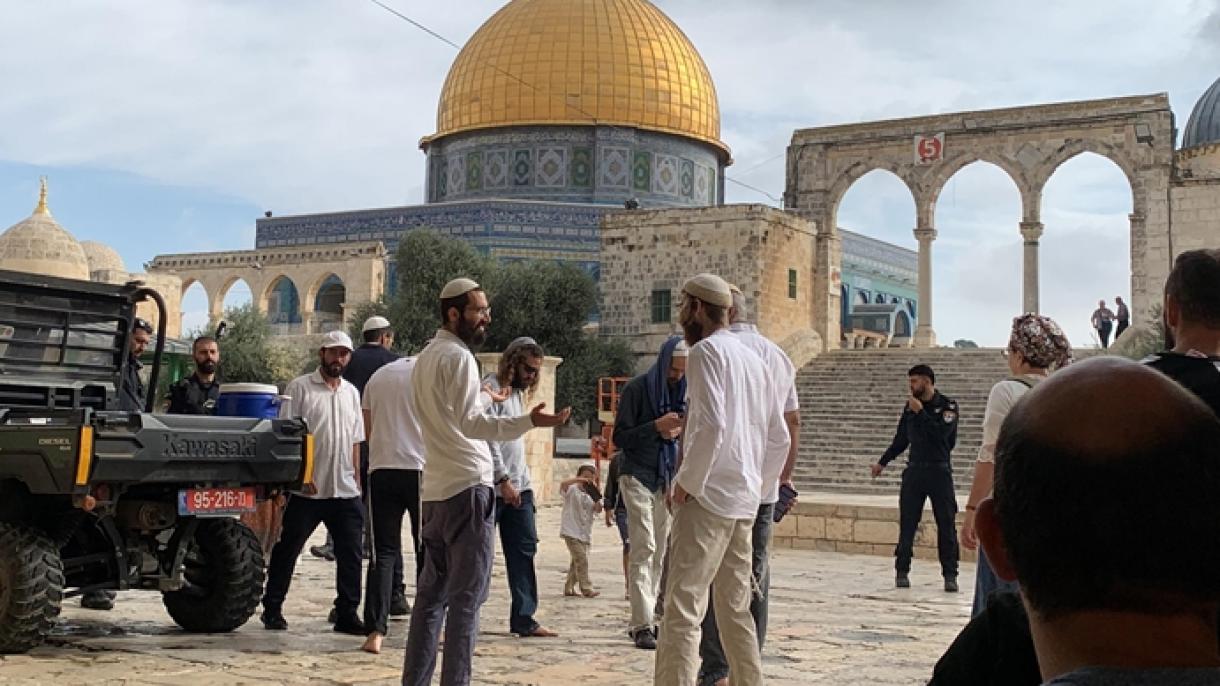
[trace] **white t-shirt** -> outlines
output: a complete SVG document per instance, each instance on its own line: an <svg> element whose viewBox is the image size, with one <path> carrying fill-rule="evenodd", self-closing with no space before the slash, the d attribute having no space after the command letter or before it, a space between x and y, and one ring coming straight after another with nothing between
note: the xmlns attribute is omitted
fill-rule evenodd
<svg viewBox="0 0 1220 686"><path fill-rule="evenodd" d="M360 497L361 493L357 478L353 455L354 447L365 439L359 392L349 381L340 378L340 385L336 390L327 385L320 372L316 371L311 374L298 377L287 385L285 393L292 401L281 406L281 410L304 418L314 439L314 482L317 493L311 494L298 493L304 497L323 499Z"/></svg>
<svg viewBox="0 0 1220 686"><path fill-rule="evenodd" d="M577 483L568 487L563 496L563 506L561 518L561 534L590 544L594 514L594 501Z"/></svg>
<svg viewBox="0 0 1220 686"><path fill-rule="evenodd" d="M1000 381L993 386L989 394L984 414L982 443L977 457L977 462L994 462L998 438L1003 421L1016 402L1035 384L1044 378L1034 375L1026 375L1024 378L1028 381L1029 385L1011 378Z"/></svg>
<svg viewBox="0 0 1220 686"><path fill-rule="evenodd" d="M756 326L748 323L741 322L730 325L730 330L744 343L760 357L769 371L768 380L777 399L777 403L785 414L799 410L799 403L795 383L796 370L790 359L780 346L759 333ZM777 478L773 483L763 485L763 493L762 504L775 504L779 498L779 482Z"/></svg>
<svg viewBox="0 0 1220 686"><path fill-rule="evenodd" d="M716 331L690 348L687 365L687 412L682 462L674 480L713 515L733 519L754 519L772 484L777 483L787 457L790 439L777 394L768 380L768 369L760 357L725 327Z"/></svg>
<svg viewBox="0 0 1220 686"><path fill-rule="evenodd" d="M414 411L414 392L412 386L412 377L417 357L406 357L382 366L368 380L362 398L362 407L370 413L372 431L369 436L369 472L384 469L423 470L424 465L424 447L419 423Z"/></svg>

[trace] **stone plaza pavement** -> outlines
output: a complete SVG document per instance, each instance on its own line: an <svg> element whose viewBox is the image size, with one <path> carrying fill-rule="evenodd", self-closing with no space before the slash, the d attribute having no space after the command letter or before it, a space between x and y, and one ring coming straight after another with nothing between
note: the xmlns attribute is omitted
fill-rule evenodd
<svg viewBox="0 0 1220 686"><path fill-rule="evenodd" d="M150 684L167 685L303 683L322 684L397 684L401 669L406 622L393 622L385 651L377 657L358 651L362 639L333 633L324 620L333 598L333 565L304 553L285 607L289 632L265 632L256 618L233 634L195 635L183 633L168 618L156 592L121 592L114 612L82 611L76 598L68 601L52 641L26 655L0 657L0 684ZM891 558L784 549L774 553L770 626L764 660L765 674L772 683L815 684L912 684L925 682L935 661L968 617L974 566L963 563L961 594L943 593L936 562L916 559L909 591L893 589ZM617 532L598 525L594 532L593 581L604 593L597 599L565 598L561 592L569 556L558 535L559 507L543 507L539 512L540 621L562 635L552 639L518 639L507 630L508 595L501 558L497 558L490 599L482 610L482 631L475 661L475 684L603 686L651 684L654 652L635 650L624 633L629 611L623 592ZM312 542L321 543L321 528Z"/></svg>

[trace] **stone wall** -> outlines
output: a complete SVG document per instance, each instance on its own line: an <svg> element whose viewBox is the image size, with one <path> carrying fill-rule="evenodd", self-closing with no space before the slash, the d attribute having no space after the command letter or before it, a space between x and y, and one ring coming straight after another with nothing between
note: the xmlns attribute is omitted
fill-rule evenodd
<svg viewBox="0 0 1220 686"><path fill-rule="evenodd" d="M899 533L897 496L887 500L893 504L881 504L879 498L842 496L834 498L818 492L816 502L800 503L773 529L773 545L781 547L858 554L893 556ZM937 560L937 533L931 509L926 507L915 537L915 558ZM978 559L975 552L961 548L961 559L972 561ZM956 522L959 532L964 513L959 511Z"/></svg>
<svg viewBox="0 0 1220 686"><path fill-rule="evenodd" d="M1172 214L1171 237L1174 256L1184 251L1202 248L1220 248L1220 145L1211 145L1184 151L1177 155L1178 175L1171 189L1171 202Z"/></svg>
<svg viewBox="0 0 1220 686"><path fill-rule="evenodd" d="M739 286L747 298L751 319L763 334L774 340L782 340L812 327L814 226L808 221L764 205L729 205L715 208L617 212L606 215L602 222L602 301L600 334L626 341L641 358L652 357L666 337L678 331L677 309L681 299L681 287L687 278L701 272L712 272ZM671 304L668 321L653 323L652 298L653 291L669 291ZM795 272L795 293L789 293L789 269Z"/></svg>
<svg viewBox="0 0 1220 686"><path fill-rule="evenodd" d="M159 275L176 277L181 285L176 309L181 317L181 296L195 281L202 285L207 295L209 316L213 321L222 317L225 295L237 280L244 280L250 288L253 305L266 314L271 293L281 279L290 281L299 295L301 330L297 333L318 333L312 323L315 317L314 303L319 290L327 278L334 274L342 281L345 291L343 314L345 324L358 305L381 298L385 286L386 252L381 242L363 242L204 253L157 255L149 267L149 279Z"/></svg>
<svg viewBox="0 0 1220 686"><path fill-rule="evenodd" d="M552 463L554 458L554 429L536 428L525 434L527 462L529 466L535 501L539 504L544 504L556 497L558 483L554 480ZM527 411L539 403L546 403L548 410L555 411L555 384L557 367L562 363L563 358L547 356L544 360L541 378L538 385L533 392L527 395L525 402ZM501 353L480 353L476 355L484 375L495 373L501 357Z"/></svg>

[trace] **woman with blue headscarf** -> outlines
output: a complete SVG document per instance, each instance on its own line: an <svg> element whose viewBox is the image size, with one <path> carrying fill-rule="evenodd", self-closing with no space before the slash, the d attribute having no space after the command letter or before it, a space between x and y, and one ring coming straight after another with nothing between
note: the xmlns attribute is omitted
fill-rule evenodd
<svg viewBox="0 0 1220 686"><path fill-rule="evenodd" d="M618 489L627 509L629 538L632 542L629 554L629 591L632 614L629 633L638 648L655 649L654 615L660 586L661 570L669 528L669 516L665 499L677 465L678 446L685 409L685 368L687 349L681 338L675 335L663 344L656 360L647 372L634 378L625 385L620 395L613 433L614 445L622 454Z"/></svg>

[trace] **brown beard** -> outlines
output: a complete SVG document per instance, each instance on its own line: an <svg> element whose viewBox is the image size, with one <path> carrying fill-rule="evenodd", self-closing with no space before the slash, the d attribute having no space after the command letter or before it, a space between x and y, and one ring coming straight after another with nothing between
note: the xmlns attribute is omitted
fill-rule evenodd
<svg viewBox="0 0 1220 686"><path fill-rule="evenodd" d="M704 338L704 329L701 323L700 323L692 317L690 321L682 323L682 327L684 335L684 339L688 346L693 346Z"/></svg>
<svg viewBox="0 0 1220 686"><path fill-rule="evenodd" d="M329 378L333 379L341 377L345 367L342 363L335 362L328 365L324 363L320 365L320 370L323 375Z"/></svg>
<svg viewBox="0 0 1220 686"><path fill-rule="evenodd" d="M471 348L475 348L479 347L485 342L486 336L485 327L470 325L463 315L458 321L458 337Z"/></svg>

